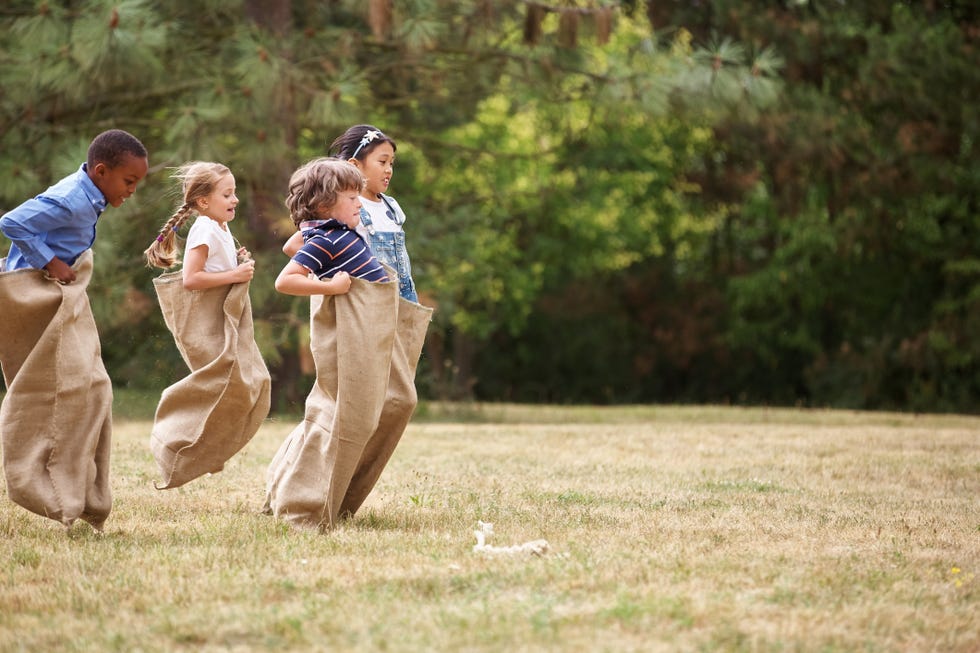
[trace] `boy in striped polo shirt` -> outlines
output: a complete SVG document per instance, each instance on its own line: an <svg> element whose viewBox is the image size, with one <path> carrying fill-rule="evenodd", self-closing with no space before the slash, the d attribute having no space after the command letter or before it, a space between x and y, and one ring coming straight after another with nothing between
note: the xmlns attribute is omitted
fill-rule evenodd
<svg viewBox="0 0 980 653"><path fill-rule="evenodd" d="M285 294L304 296L345 294L350 289L351 276L373 282L388 282L388 276L367 245L355 230L360 220L360 193L365 183L363 175L356 167L344 161L318 157L297 170L290 179L286 205L294 222L303 234L304 243L280 273L275 283L276 290Z"/></svg>

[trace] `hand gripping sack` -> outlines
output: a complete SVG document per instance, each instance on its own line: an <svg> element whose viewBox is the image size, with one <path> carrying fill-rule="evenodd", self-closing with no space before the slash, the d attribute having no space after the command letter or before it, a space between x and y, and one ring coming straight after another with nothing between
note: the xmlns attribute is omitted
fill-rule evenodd
<svg viewBox="0 0 980 653"><path fill-rule="evenodd" d="M3 467L9 498L28 510L70 526L77 519L82 519L100 531L112 507L109 479L112 386L102 360L100 340L87 295L93 267L93 252L86 250L73 267L78 278L65 286L51 279L42 270L28 269L0 273L0 364L8 391L0 408L0 435L3 447Z"/></svg>
<svg viewBox="0 0 980 653"><path fill-rule="evenodd" d="M221 471L227 461L251 440L269 412L271 396L270 375L255 341L248 283L240 283L201 290L186 290L182 283L182 272L165 273L153 281L165 321L191 374L164 390L158 405L150 438L150 446L163 478L158 490L178 487L205 474Z"/></svg>
<svg viewBox="0 0 980 653"><path fill-rule="evenodd" d="M311 347L318 377L307 399L304 418L281 445L268 470L266 509L296 527L331 528L340 518L353 515L371 491L392 454L416 407L415 371L433 309L399 298L397 282L372 283L354 279L349 293L332 297L311 297Z"/></svg>

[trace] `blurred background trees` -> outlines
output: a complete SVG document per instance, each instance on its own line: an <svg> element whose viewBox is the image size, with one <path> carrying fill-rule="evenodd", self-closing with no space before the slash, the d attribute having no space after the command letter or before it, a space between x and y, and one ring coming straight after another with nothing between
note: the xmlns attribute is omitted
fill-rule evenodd
<svg viewBox="0 0 980 653"><path fill-rule="evenodd" d="M980 168L977 157L980 22L971 2L791 1L614 2L253 0L38 2L13 0L0 9L0 211L6 211L77 167L93 134L110 127L128 128L151 149L151 174L125 208L109 211L100 225L92 296L110 374L117 384L154 391L184 373L171 337L164 327L140 253L175 206L177 190L167 168L191 159L221 160L235 171L242 202L233 230L259 261L252 294L258 339L273 374L279 409L302 402L312 378L304 357L308 303L275 293L271 284L285 260L279 248L293 228L281 202L288 175L351 124L370 121L400 145L392 191L406 210L409 245L422 300L437 307L417 381L424 397L557 402L737 402L975 412L980 396Z"/></svg>

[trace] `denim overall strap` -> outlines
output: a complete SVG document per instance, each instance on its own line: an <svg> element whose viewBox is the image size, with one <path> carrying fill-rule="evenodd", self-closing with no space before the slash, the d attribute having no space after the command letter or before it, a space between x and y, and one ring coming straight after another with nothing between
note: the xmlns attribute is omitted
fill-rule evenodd
<svg viewBox="0 0 980 653"><path fill-rule="evenodd" d="M360 216L362 225L364 226L366 230L371 236L375 235L375 231L370 215L369 211L362 206L360 209Z"/></svg>
<svg viewBox="0 0 980 653"><path fill-rule="evenodd" d="M392 204L388 197L383 194L379 194L380 198L387 207L389 213L388 217L396 224L400 226L405 222L405 218L404 214L399 212Z"/></svg>
<svg viewBox="0 0 980 653"><path fill-rule="evenodd" d="M372 252L378 260L394 269L398 277L400 294L407 299L417 303L417 296L411 274L411 265L406 246L404 232L378 232L367 239Z"/></svg>
<svg viewBox="0 0 980 653"><path fill-rule="evenodd" d="M400 226L405 222L404 214L399 212L392 204L385 194L379 194L378 196L386 206L388 210L389 218L396 224ZM376 232L369 211L361 206L360 213L361 222L370 236L374 236Z"/></svg>

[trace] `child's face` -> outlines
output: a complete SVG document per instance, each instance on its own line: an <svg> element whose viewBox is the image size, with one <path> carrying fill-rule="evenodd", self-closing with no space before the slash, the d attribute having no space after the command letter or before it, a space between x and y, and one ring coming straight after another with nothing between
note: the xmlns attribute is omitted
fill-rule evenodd
<svg viewBox="0 0 980 653"><path fill-rule="evenodd" d="M394 149L390 142L384 142L371 150L361 162L353 158L349 161L359 168L366 180L364 192L365 197L373 199L387 190L392 176L395 157Z"/></svg>
<svg viewBox="0 0 980 653"><path fill-rule="evenodd" d="M146 157L140 157L127 153L116 167L110 168L103 162L96 163L93 169L89 171L92 181L103 194L110 205L118 208L128 197L134 193L137 185L146 175L148 170L148 161Z"/></svg>
<svg viewBox="0 0 980 653"><path fill-rule="evenodd" d="M231 174L227 174L220 179L211 193L197 201L198 209L201 214L221 223L226 223L234 219L236 207L239 201L236 195L235 177Z"/></svg>
<svg viewBox="0 0 980 653"><path fill-rule="evenodd" d="M355 229L360 221L360 212L361 204L359 191L356 189L343 190L338 192L336 202L330 207L322 210L323 217L336 219L351 229Z"/></svg>

